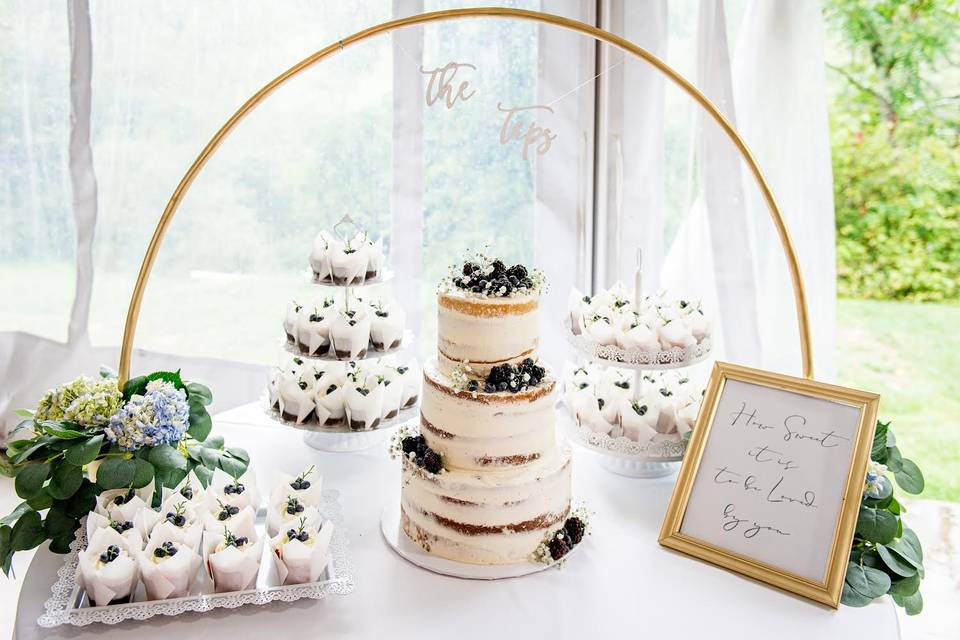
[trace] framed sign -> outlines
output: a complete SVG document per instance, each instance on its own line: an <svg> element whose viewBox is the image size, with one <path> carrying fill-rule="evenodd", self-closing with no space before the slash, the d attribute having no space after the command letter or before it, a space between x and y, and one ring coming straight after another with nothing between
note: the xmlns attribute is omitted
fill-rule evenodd
<svg viewBox="0 0 960 640"><path fill-rule="evenodd" d="M712 372L699 416L658 538L663 545L836 608L839 603L873 438L879 401L874 394L717 361Z"/></svg>

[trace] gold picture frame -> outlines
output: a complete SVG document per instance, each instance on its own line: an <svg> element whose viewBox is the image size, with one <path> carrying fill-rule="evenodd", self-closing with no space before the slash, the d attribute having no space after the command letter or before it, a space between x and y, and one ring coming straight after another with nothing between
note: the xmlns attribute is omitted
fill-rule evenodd
<svg viewBox="0 0 960 640"><path fill-rule="evenodd" d="M879 402L879 395L824 383L717 361L711 373L695 428L692 434L662 526L658 542L662 545L757 580L835 608L839 606L850 549L858 515L866 469L870 456ZM731 380L856 408L860 414L851 442L850 461L840 496L840 504L822 580L815 580L770 562L765 562L684 532L684 520L705 451L710 440L717 416L717 410L727 384Z"/></svg>

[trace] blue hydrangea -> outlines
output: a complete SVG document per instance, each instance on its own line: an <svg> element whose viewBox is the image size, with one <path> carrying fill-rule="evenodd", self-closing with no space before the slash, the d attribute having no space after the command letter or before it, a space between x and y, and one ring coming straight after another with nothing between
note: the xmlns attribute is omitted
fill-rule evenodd
<svg viewBox="0 0 960 640"><path fill-rule="evenodd" d="M132 451L144 446L155 446L165 444L175 445L183 438L189 426L189 408L184 390L178 389L169 381L155 380L147 384L145 395L134 395L110 420L105 430L106 439L127 451Z"/></svg>

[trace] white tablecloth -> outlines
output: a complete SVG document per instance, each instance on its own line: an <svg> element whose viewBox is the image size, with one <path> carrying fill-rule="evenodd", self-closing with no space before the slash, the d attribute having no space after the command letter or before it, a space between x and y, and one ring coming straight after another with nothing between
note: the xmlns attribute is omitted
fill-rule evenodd
<svg viewBox="0 0 960 640"><path fill-rule="evenodd" d="M432 574L401 559L384 542L378 526L383 505L398 498L399 462L389 458L385 446L357 453L322 453L305 446L298 430L267 424L258 405L247 405L217 416L214 428L231 444L248 449L262 489L268 489L277 470L295 473L314 462L323 473L325 486L339 489L355 567L356 590L350 596L265 605L120 624L46 630L35 625L63 558L41 548L26 574L17 613L16 638L110 638L133 633L137 639L162 638L307 638L475 639L506 638L700 638L745 640L751 638L797 639L866 637L875 640L899 638L898 624L892 602L886 598L863 609L842 607L835 611L662 548L657 543L657 534L674 479L642 480L619 477L599 468L588 452L575 450L574 497L585 501L592 515L593 533L570 560L559 568L520 578L489 582L464 580Z"/></svg>

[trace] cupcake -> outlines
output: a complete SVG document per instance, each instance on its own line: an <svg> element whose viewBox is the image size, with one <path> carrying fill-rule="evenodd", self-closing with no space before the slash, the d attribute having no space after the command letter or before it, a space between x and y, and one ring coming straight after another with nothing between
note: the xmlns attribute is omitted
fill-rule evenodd
<svg viewBox="0 0 960 640"><path fill-rule="evenodd" d="M271 504L267 512L267 530L270 536L276 536L279 532L288 530L291 526L295 526L302 521L308 526L320 526L321 516L318 507L304 503L304 499L295 494L282 495L276 502Z"/></svg>
<svg viewBox="0 0 960 640"><path fill-rule="evenodd" d="M652 407L642 399L632 401L628 400L624 401L620 408L619 417L623 436L635 442L642 443L650 441L657 433L654 427L657 423L660 409L659 405Z"/></svg>
<svg viewBox="0 0 960 640"><path fill-rule="evenodd" d="M96 512L90 512L87 517L86 524L87 539L91 540L98 529L109 528L120 534L127 544L130 549L138 550L143 547L144 541L140 530L132 520L119 521L107 516L102 515Z"/></svg>
<svg viewBox="0 0 960 640"><path fill-rule="evenodd" d="M609 368L603 372L597 391L598 396L604 398L612 405L619 405L622 400L628 400L634 396L633 381L633 375L626 371L614 368ZM612 413L606 414L612 416Z"/></svg>
<svg viewBox="0 0 960 640"><path fill-rule="evenodd" d="M383 386L379 384L375 376L370 376L363 378L354 378L348 375L344 391L344 396L348 426L353 430L370 430L376 428L380 422L383 406Z"/></svg>
<svg viewBox="0 0 960 640"><path fill-rule="evenodd" d="M385 303L380 299L371 303L371 310L370 338L374 348L380 352L398 347L402 341L405 319L405 312L396 305Z"/></svg>
<svg viewBox="0 0 960 640"><path fill-rule="evenodd" d="M617 344L622 348L628 350L638 349L648 353L657 353L660 349L660 342L657 333L652 330L639 316L635 316L633 322L627 327L625 331L620 332L617 337Z"/></svg>
<svg viewBox="0 0 960 640"><path fill-rule="evenodd" d="M365 307L357 305L352 310L343 309L337 313L330 328L330 336L335 354L338 359L356 359L365 358L370 340L371 320L371 315Z"/></svg>
<svg viewBox="0 0 960 640"><path fill-rule="evenodd" d="M301 311L296 328L297 341L300 351L310 356L321 355L326 353L330 344L330 328L337 314L334 304L334 300L331 296L317 306Z"/></svg>
<svg viewBox="0 0 960 640"><path fill-rule="evenodd" d="M251 505L241 507L216 499L216 506L211 510L204 512L202 516L203 530L208 531L220 532L225 527L232 529L242 529L248 525L253 526L256 515Z"/></svg>
<svg viewBox="0 0 960 640"><path fill-rule="evenodd" d="M352 285L364 283L368 260L368 251L365 243L354 238L346 243L335 241L330 244L329 253L333 282L339 285Z"/></svg>
<svg viewBox="0 0 960 640"><path fill-rule="evenodd" d="M277 509L290 497L296 497L303 505L318 507L322 500L322 493L323 479L316 470L315 465L311 465L295 477L285 474L280 475L280 484L271 492L270 509Z"/></svg>
<svg viewBox="0 0 960 640"><path fill-rule="evenodd" d="M328 561L328 553L333 531L333 522L326 521L319 527L306 525L306 518L301 518L296 527L292 526L270 540L269 546L275 558L278 575L282 584L299 584L316 582L323 573Z"/></svg>
<svg viewBox="0 0 960 640"><path fill-rule="evenodd" d="M592 299L581 292L577 289L573 288L568 298L568 311L570 319L571 329L575 335L580 335L584 316L589 314L592 304Z"/></svg>
<svg viewBox="0 0 960 640"><path fill-rule="evenodd" d="M613 315L609 308L600 308L593 312L591 316L583 318L583 332L593 341L602 345L611 345L616 343L616 328L611 317Z"/></svg>
<svg viewBox="0 0 960 640"><path fill-rule="evenodd" d="M113 520L121 522L134 521L137 514L142 510L149 509L148 504L152 501L153 489L153 482L150 483L148 491L131 489L117 489L104 491L97 498L96 512Z"/></svg>
<svg viewBox="0 0 960 640"><path fill-rule="evenodd" d="M201 562L201 558L197 550L175 539L165 536L165 531L158 529L148 542L145 549L138 556L139 571L145 587L148 599L155 600L184 597L189 594Z"/></svg>
<svg viewBox="0 0 960 640"><path fill-rule="evenodd" d="M301 424L310 420L315 414L315 405L314 398L315 390L314 385L315 381L314 376L307 372L303 372L296 376L292 374L283 373L280 378L277 389L277 407L284 419Z"/></svg>
<svg viewBox="0 0 960 640"><path fill-rule="evenodd" d="M162 504L159 511L160 517L150 532L150 536L160 536L167 540L174 540L195 550L199 550L203 528L203 524L194 506L177 494L173 494L170 498Z"/></svg>
<svg viewBox="0 0 960 640"><path fill-rule="evenodd" d="M204 539L204 563L217 593L248 590L255 586L262 554L263 540L257 537L255 530L252 526L248 528L236 528L232 529L225 527L219 532L208 532Z"/></svg>
<svg viewBox="0 0 960 640"><path fill-rule="evenodd" d="M402 408L408 408L414 406L419 398L421 383L421 374L415 358L405 366L401 366L396 369L400 375L403 385L402 404Z"/></svg>
<svg viewBox="0 0 960 640"><path fill-rule="evenodd" d="M331 265L330 260L330 247L332 239L328 232L322 230L314 239L309 259L310 265L314 279L320 282L328 282L332 281Z"/></svg>
<svg viewBox="0 0 960 640"><path fill-rule="evenodd" d="M381 416L384 420L392 419L397 416L402 406L404 390L402 376L395 367L386 366L382 366L376 376L378 385L382 386L382 392L383 398Z"/></svg>
<svg viewBox="0 0 960 640"><path fill-rule="evenodd" d="M685 348L697 344L690 327L681 319L669 320L657 329L658 338L662 348L667 349L677 347Z"/></svg>
<svg viewBox="0 0 960 640"><path fill-rule="evenodd" d="M110 527L96 529L86 548L78 553L76 580L80 587L84 589L95 606L105 606L109 604L129 601L139 580L139 569L135 554L139 552L139 548L130 549L126 539Z"/></svg>
<svg viewBox="0 0 960 640"><path fill-rule="evenodd" d="M165 503L172 495L177 495L181 499L186 501L193 506L198 513L205 511L207 507L205 499L205 491L203 486L195 472L192 469L175 488L171 489L167 487L162 487L162 499Z"/></svg>
<svg viewBox="0 0 960 640"><path fill-rule="evenodd" d="M331 379L323 381L317 386L315 394L315 416L320 426L341 424L346 418L342 381Z"/></svg>
<svg viewBox="0 0 960 640"><path fill-rule="evenodd" d="M376 242L367 241L367 264L365 278L369 280L376 278L381 275L385 259L382 242L379 238Z"/></svg>
<svg viewBox="0 0 960 640"><path fill-rule="evenodd" d="M614 427L614 423L605 418L603 412L606 402L601 398L597 398L592 395L585 394L576 398L573 410L578 423L596 433L610 434Z"/></svg>
<svg viewBox="0 0 960 640"><path fill-rule="evenodd" d="M242 508L249 505L255 510L259 508L261 499L257 485L256 477L252 469L248 467L246 471L238 477L233 477L219 468L215 469L208 488L208 507L211 511L215 511L215 505L219 506L219 502L236 506Z"/></svg>
<svg viewBox="0 0 960 640"><path fill-rule="evenodd" d="M291 301L288 305L283 324L284 329L288 343L292 344L297 342L297 329L299 318L302 308L300 304L295 301Z"/></svg>

